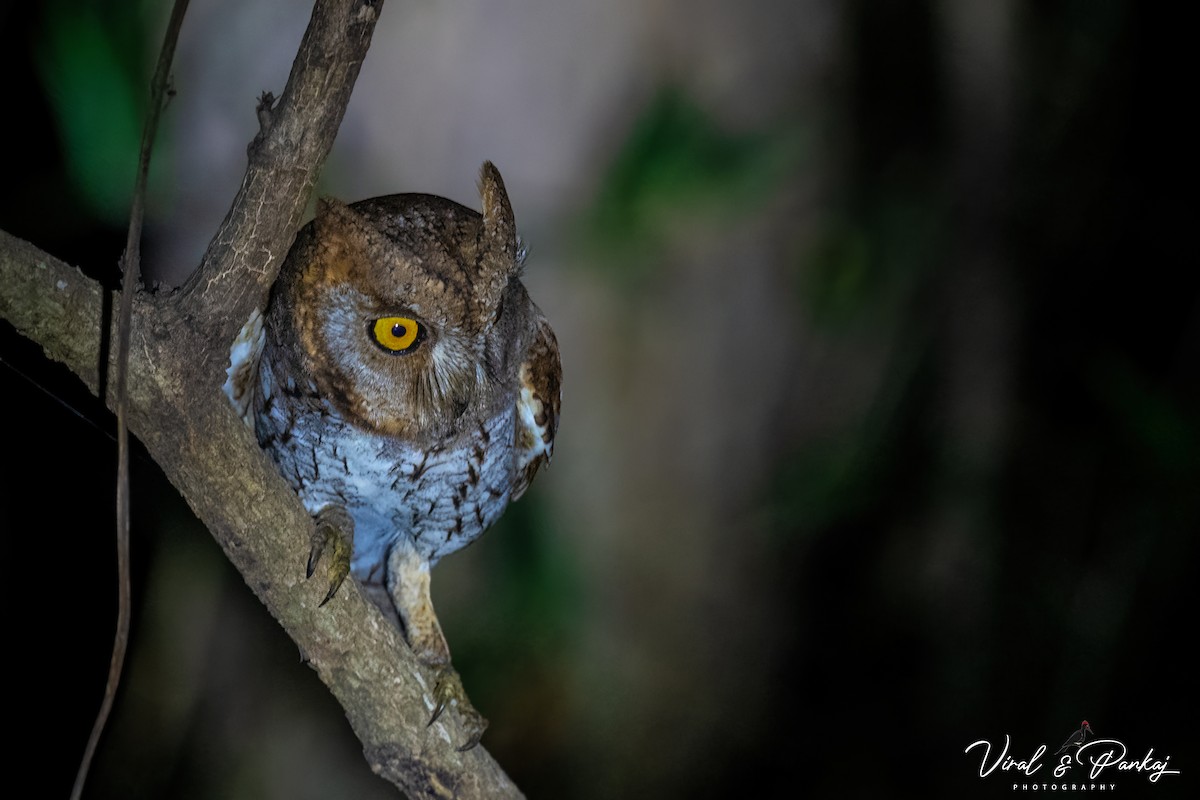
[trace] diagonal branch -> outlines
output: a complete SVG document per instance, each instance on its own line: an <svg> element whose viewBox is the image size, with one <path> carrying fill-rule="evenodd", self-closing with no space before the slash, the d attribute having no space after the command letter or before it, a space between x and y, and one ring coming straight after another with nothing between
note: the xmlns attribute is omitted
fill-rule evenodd
<svg viewBox="0 0 1200 800"><path fill-rule="evenodd" d="M62 363L81 379L93 394L99 393L103 371L100 362L100 336L105 300L104 291L98 283L88 278L81 272L31 244L0 230L0 318L7 320L19 333L40 345L49 358Z"/></svg>
<svg viewBox="0 0 1200 800"><path fill-rule="evenodd" d="M263 94L258 111L261 129L248 149L249 165L233 204L206 251L200 266L172 301L202 322L213 325L212 334L230 342L255 307L260 308L297 231L320 170L332 146L369 45L383 0L317 0L283 94L276 102L270 93Z"/></svg>
<svg viewBox="0 0 1200 800"><path fill-rule="evenodd" d="M319 607L323 587L308 585L304 572L312 520L235 414L221 391L230 341L252 309L262 302L292 239L321 163L330 148L370 38L380 3L363 0L318 0L282 100L267 111L263 133L251 145L249 169L233 206L196 274L179 293L134 298L128 381L129 425L275 618L279 621L342 705L372 768L414 798L522 796L483 747L460 754L453 745L463 738L451 719L426 727L432 707L432 680L415 660L398 631L350 581L327 606ZM95 282L33 246L0 232L0 315L43 347L48 357L63 362L98 392L105 293Z"/></svg>

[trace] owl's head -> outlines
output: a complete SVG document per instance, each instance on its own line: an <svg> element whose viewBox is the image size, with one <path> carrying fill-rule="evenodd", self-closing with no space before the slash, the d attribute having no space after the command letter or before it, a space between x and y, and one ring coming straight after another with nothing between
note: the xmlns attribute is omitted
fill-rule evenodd
<svg viewBox="0 0 1200 800"><path fill-rule="evenodd" d="M483 215L444 198L419 194L390 195L346 205L331 200L322 203L313 222L300 233L281 272L278 305L287 319L274 322L290 326L300 361L298 366L351 422L382 433L416 439L449 433L502 401L496 388L512 384L529 300L519 280L524 255L516 234L513 213L499 170L486 161L479 180Z"/></svg>

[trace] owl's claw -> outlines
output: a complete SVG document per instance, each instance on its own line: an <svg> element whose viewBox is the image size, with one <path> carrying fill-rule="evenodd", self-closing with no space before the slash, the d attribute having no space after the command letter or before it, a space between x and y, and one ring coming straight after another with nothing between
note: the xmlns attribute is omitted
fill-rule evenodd
<svg viewBox="0 0 1200 800"><path fill-rule="evenodd" d="M318 607L322 607L330 601L335 596L337 591L348 573L348 568L346 572L335 576L332 581L329 589L323 599L318 605Z"/></svg>
<svg viewBox="0 0 1200 800"><path fill-rule="evenodd" d="M306 569L306 578L311 579L319 562L328 548L331 557L330 576L330 587L318 607L323 606L333 598L349 573L353 538L353 522L344 508L337 506L326 506L315 517L315 526L311 541L311 547Z"/></svg>
<svg viewBox="0 0 1200 800"><path fill-rule="evenodd" d="M451 666L444 666L439 669L437 682L434 691L435 706L432 716L427 725L433 725L448 707L455 709L461 725L467 736L466 742L457 748L461 753L473 748L479 743L489 723L473 706L468 699L459 676Z"/></svg>
<svg viewBox="0 0 1200 800"><path fill-rule="evenodd" d="M310 579L314 573L316 565L319 561L325 545L324 539L314 536L306 569L306 579Z"/></svg>

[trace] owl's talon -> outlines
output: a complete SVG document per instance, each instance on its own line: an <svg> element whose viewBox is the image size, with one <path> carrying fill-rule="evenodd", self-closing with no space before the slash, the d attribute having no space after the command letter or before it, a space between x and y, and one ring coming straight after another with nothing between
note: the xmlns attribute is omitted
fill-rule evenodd
<svg viewBox="0 0 1200 800"><path fill-rule="evenodd" d="M456 749L460 752L465 752L472 749L478 745L482 737L484 731L484 727L475 732L468 741Z"/></svg>
<svg viewBox="0 0 1200 800"><path fill-rule="evenodd" d="M318 607L322 607L330 601L336 594L345 578L345 574L335 578L326 595L318 605Z"/></svg>
<svg viewBox="0 0 1200 800"><path fill-rule="evenodd" d="M353 538L353 523L345 509L338 506L326 506L315 516L315 528L312 536L310 553L306 569L306 579L311 579L326 550L330 552L331 562L330 569L331 575L329 588L318 607L323 606L333 598L349 573Z"/></svg>
<svg viewBox="0 0 1200 800"><path fill-rule="evenodd" d="M460 724L467 736L466 742L456 749L462 753L473 748L479 743L489 722L476 710L468 699L459 676L452 667L444 666L439 669L438 678L434 691L435 706L428 725L433 725L442 715L447 708L455 708Z"/></svg>
<svg viewBox="0 0 1200 800"><path fill-rule="evenodd" d="M324 539L320 538L314 537L307 564L306 571L306 579L311 579L315 571L316 566L319 561L324 549Z"/></svg>
<svg viewBox="0 0 1200 800"><path fill-rule="evenodd" d="M447 702L445 698L441 698L437 700L437 701L432 715L427 724L427 728L431 726L440 718L446 707ZM435 690L435 698L437 694Z"/></svg>

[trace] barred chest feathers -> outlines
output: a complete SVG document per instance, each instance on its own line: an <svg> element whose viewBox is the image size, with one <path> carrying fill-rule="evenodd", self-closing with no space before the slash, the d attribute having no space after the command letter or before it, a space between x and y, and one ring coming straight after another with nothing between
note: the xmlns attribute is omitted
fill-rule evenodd
<svg viewBox="0 0 1200 800"><path fill-rule="evenodd" d="M401 537L431 564L471 543L498 519L509 502L519 461L515 447L515 403L465 430L425 447L398 438L382 437L346 422L329 402L311 393L313 386L279 385L273 369L263 369L260 374L261 389L254 420L258 440L271 452L285 478L294 486L306 508L314 514L330 504L342 505L355 522L351 572L359 581L382 583L387 552ZM290 392L292 397L280 403L280 396Z"/></svg>

